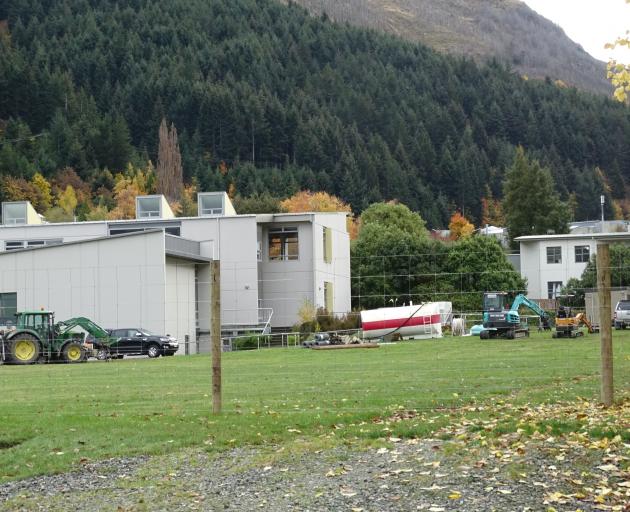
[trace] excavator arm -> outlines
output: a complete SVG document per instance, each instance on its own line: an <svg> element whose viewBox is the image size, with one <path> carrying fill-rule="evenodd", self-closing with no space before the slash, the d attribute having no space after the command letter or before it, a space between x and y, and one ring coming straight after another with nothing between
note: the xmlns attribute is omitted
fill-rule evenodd
<svg viewBox="0 0 630 512"><path fill-rule="evenodd" d="M575 318L576 323L579 325L580 323L584 325L591 334L596 332L593 326L588 319L585 313L581 312L576 315Z"/></svg>
<svg viewBox="0 0 630 512"><path fill-rule="evenodd" d="M512 311L518 311L521 306L526 307L532 311L541 318L544 325L548 325L549 321L549 316L547 312L543 309L535 302L531 300L524 295L519 293L515 298L511 308Z"/></svg>

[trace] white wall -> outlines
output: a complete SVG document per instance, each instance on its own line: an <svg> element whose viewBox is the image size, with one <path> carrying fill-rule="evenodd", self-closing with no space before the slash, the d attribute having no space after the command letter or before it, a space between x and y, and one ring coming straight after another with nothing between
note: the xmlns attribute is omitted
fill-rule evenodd
<svg viewBox="0 0 630 512"><path fill-rule="evenodd" d="M167 257L166 262L165 322L165 327L162 333L176 336L180 343L179 354L185 353L185 336L188 335L190 344L188 353L196 353L195 341L196 337L195 305L195 285L196 265L188 261Z"/></svg>
<svg viewBox="0 0 630 512"><path fill-rule="evenodd" d="M257 235L256 216L238 216L236 217L213 217L182 219L181 237L197 241L213 241L214 258L220 258L221 274L221 290L222 324L256 324L258 319ZM209 275L199 278L199 308L205 307L203 302L209 300L209 291L210 285Z"/></svg>
<svg viewBox="0 0 630 512"><path fill-rule="evenodd" d="M4 242L8 240L35 240L62 239L64 243L77 241L94 238L106 237L108 234L108 227L106 222L81 222L79 223L58 223L22 226L8 226L0 225L0 251L5 251L5 246Z"/></svg>
<svg viewBox="0 0 630 512"><path fill-rule="evenodd" d="M344 214L320 214L315 214L313 223L314 245L314 273L317 307L324 307L325 303L324 292L324 282L333 282L333 313L338 315L348 313L351 309L350 249L349 235L347 231L346 218ZM326 263L324 258L323 233L325 227L330 227L332 231L332 259L331 263Z"/></svg>
<svg viewBox="0 0 630 512"><path fill-rule="evenodd" d="M26 251L3 253L0 257L0 292L17 292L17 309L22 310L43 308L55 311L58 321L80 315L90 318L103 327L108 328L140 326L161 333L165 331L165 281L164 238L162 233L152 233L145 235L93 241L65 246L54 246Z"/></svg>
<svg viewBox="0 0 630 512"><path fill-rule="evenodd" d="M303 221L293 220L288 216L281 221L263 225L262 234L262 244L261 281L260 285L262 307L273 308L273 315L271 323L272 327L286 327L294 325L298 320L298 311L306 299L316 306L317 299L314 293L314 263L313 228L311 224ZM283 261L269 259L269 230L271 228L288 227L298 227L298 259Z"/></svg>
<svg viewBox="0 0 630 512"><path fill-rule="evenodd" d="M590 255L596 254L596 242L591 239L552 239L543 241L529 241L520 243L521 259L521 276L527 278L528 296L533 299L544 299L548 298L547 282L562 282L564 286L570 278L580 278L588 263L575 263L575 247L588 245L590 249ZM562 262L557 264L547 263L547 247L561 247Z"/></svg>

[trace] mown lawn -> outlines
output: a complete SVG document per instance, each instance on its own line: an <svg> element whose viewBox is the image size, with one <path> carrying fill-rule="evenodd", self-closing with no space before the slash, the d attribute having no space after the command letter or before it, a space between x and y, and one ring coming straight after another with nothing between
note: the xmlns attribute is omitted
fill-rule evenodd
<svg viewBox="0 0 630 512"><path fill-rule="evenodd" d="M223 356L224 413L218 417L211 414L211 361L208 355L182 357L96 362L79 365L39 365L27 367L0 366L0 481L71 469L86 461L139 454L159 454L189 446L201 446L211 451L238 445L289 443L295 435L316 440L333 436L336 443L383 438L383 419L397 411L413 410L435 415L435 420L398 425L398 436L424 436L440 426L440 414L462 404L484 404L503 395L515 404L599 398L599 335L573 340L552 340L550 334L533 334L531 339L482 341L477 338L449 338L384 345L377 349L330 351L313 351L299 348L227 353ZM615 384L619 397L630 391L630 332L614 332L615 354Z"/></svg>

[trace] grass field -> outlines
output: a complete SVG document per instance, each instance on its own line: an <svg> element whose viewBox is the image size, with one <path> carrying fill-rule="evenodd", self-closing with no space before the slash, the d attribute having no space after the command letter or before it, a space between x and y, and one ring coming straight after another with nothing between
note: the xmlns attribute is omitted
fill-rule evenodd
<svg viewBox="0 0 630 512"><path fill-rule="evenodd" d="M71 469L86 461L139 454L158 454L193 446L216 451L237 445L278 444L289 443L298 436L313 443L376 442L386 436L425 436L437 429L458 406L466 404L491 404L502 398L516 404L572 400L578 397L599 398L599 335L574 340L552 340L549 333L515 341L482 341L477 338L449 338L401 343L368 350L316 351L296 348L227 353L223 356L224 413L218 417L211 414L211 361L208 355L182 357L95 362L81 365L39 365L27 367L0 366L0 481ZM620 397L630 394L630 332L614 332L616 394ZM397 411L421 411L423 421L399 422L385 428L382 420ZM491 406L477 414L492 414Z"/></svg>

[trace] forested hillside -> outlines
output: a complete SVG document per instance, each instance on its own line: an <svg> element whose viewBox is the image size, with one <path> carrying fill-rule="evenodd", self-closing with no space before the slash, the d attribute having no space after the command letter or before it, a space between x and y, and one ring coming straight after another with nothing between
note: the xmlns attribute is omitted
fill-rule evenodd
<svg viewBox="0 0 630 512"><path fill-rule="evenodd" d="M37 170L49 179L71 167L87 185L79 200L106 209L114 207L112 174L125 170L128 161L144 169L149 158L156 163L159 124L164 117L177 128L185 180L196 179L201 190L223 189L245 197L264 192L286 198L298 189L325 190L350 203L357 213L374 201L398 199L420 213L431 226L445 226L455 208L479 223L483 196L501 197L505 169L512 164L517 144L552 170L558 192L573 205L576 219L597 218L600 192L613 196L622 207L630 171L630 116L627 108L608 99L537 81L526 81L500 64L479 65L469 60L440 55L427 47L364 29L342 26L310 16L302 7L266 0L82 0L50 2L42 0L0 0L0 105L0 174L31 178Z"/></svg>
<svg viewBox="0 0 630 512"><path fill-rule="evenodd" d="M404 38L421 42L439 51L450 54L470 56L482 60L495 58L508 63L521 73L532 78L550 77L585 90L607 94L611 94L611 86L606 79L605 64L591 57L582 47L570 40L559 26L539 15L520 0L292 0L306 7L315 15L325 14L334 20L372 28L398 35Z"/></svg>

